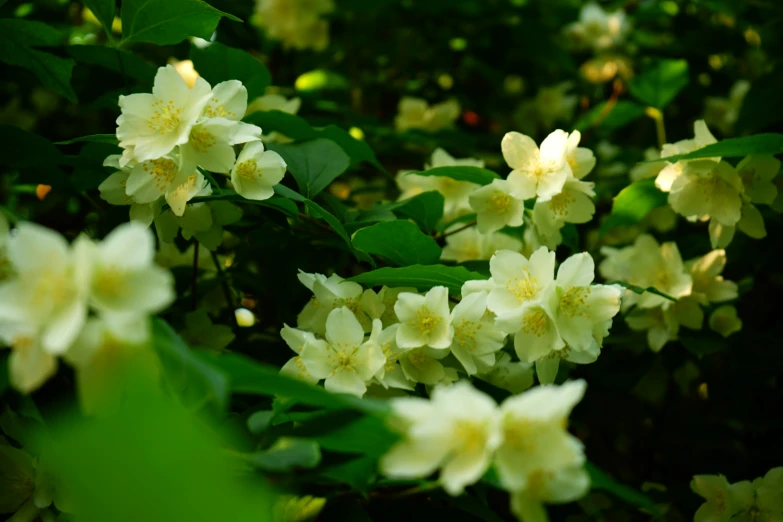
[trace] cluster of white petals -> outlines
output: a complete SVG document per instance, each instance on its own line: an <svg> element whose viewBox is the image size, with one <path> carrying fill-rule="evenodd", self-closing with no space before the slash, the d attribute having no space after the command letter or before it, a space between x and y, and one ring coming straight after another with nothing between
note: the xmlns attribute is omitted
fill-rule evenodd
<svg viewBox="0 0 783 522"><path fill-rule="evenodd" d="M158 69L152 92L120 96L119 103L122 112L117 121L117 138L123 151L122 155L108 157L103 165L118 169L99 186L102 198L112 204L131 205L131 218L149 225L161 212L164 200L175 216L182 217L192 198L210 195L213 189L203 174L203 170L230 176L234 189L248 199L262 200L271 197L273 186L280 182L286 170L286 163L277 153L265 150L260 140L261 128L241 121L247 108L247 91L240 81L230 80L212 87L201 77L196 78L193 87L189 87L172 65ZM237 157L234 146L247 144Z"/></svg>
<svg viewBox="0 0 783 522"><path fill-rule="evenodd" d="M746 480L730 484L723 475L696 475L692 480L691 487L694 492L705 499L705 503L695 513L693 522L741 522L774 521L783 519L783 467L776 467L767 472L765 476L757 478L751 482Z"/></svg>
<svg viewBox="0 0 783 522"><path fill-rule="evenodd" d="M9 361L11 382L18 389L27 393L39 388L56 370L58 357L63 357L79 370L88 367L107 350L116 351L118 345L138 345L147 342L150 333L148 317L165 309L174 299L174 282L170 273L154 264L155 248L153 234L144 226L135 222L121 225L98 244L82 234L70 245L60 234L35 224L21 223L10 233L5 250L10 266L10 272L0 285L0 338L12 351Z"/></svg>
<svg viewBox="0 0 783 522"><path fill-rule="evenodd" d="M726 264L726 254L724 250L714 250L699 258L684 263L677 246L674 242L659 244L652 236L644 234L638 237L633 245L623 248L603 247L601 251L606 257L599 266L600 275L609 280L620 280L644 289L651 287L677 300L676 302L654 293L646 292L641 295L627 289L622 302L624 310L629 312L625 317L627 323L634 330L646 330L650 348L657 352L669 341L677 339L680 326L696 330L702 329L704 321L704 308L716 303L725 303L739 297L736 283L724 279L721 275ZM709 320L712 328L725 336L737 331L741 325L733 306L733 321L727 307L720 307L712 312L719 314Z"/></svg>
<svg viewBox="0 0 783 522"><path fill-rule="evenodd" d="M392 399L393 418L392 426L403 438L380 460L380 469L384 475L395 478L425 478L440 469L439 481L450 495L460 495L466 486L476 483L493 465L502 487L511 492L512 510L522 518L527 511L542 509L541 504L570 502L583 496L589 488L589 478L584 468L585 459L582 443L566 430L568 415L584 395L586 384L580 380L559 385L541 386L508 398L498 406L494 400L465 381L446 387L435 387L429 400L413 397Z"/></svg>

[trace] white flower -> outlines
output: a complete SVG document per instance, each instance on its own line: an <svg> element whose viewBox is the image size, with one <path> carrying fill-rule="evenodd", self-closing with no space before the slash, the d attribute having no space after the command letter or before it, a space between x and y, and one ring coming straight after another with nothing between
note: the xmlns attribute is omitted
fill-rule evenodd
<svg viewBox="0 0 783 522"><path fill-rule="evenodd" d="M710 160L691 160L685 166L681 174L673 181L668 199L669 203L676 212L686 217L693 217L699 219L713 219L724 226L734 226L741 218L743 183L736 170L729 163L722 161L718 163Z"/></svg>
<svg viewBox="0 0 783 522"><path fill-rule="evenodd" d="M523 221L524 205L523 201L511 195L512 187L508 180L494 180L493 182L474 191L469 197L470 206L477 214L477 225L480 232L485 233L495 232L506 226L516 227L521 226Z"/></svg>
<svg viewBox="0 0 783 522"><path fill-rule="evenodd" d="M90 264L89 290L91 302L94 308L107 316L106 320L112 325L111 316L117 316L115 320L123 322L121 316L145 316L162 311L173 302L175 297L173 277L170 272L154 264L155 250L154 237L148 228L139 223L131 222L119 226L97 245L85 237L78 238L73 248L81 255L81 262ZM113 333L122 337L119 331Z"/></svg>
<svg viewBox="0 0 783 522"><path fill-rule="evenodd" d="M632 167L629 173L631 181L639 181L645 179L657 177L661 170L669 164L664 161L653 161L660 159L661 155L660 151L655 148L649 148L644 150L644 163L639 163Z"/></svg>
<svg viewBox="0 0 783 522"><path fill-rule="evenodd" d="M310 274L300 271L298 277L303 284L314 293L313 297L306 305L297 318L297 327L323 335L325 331L327 317L332 310L345 306L355 313L366 331L370 331L371 325L369 319L361 310L361 299L363 291L361 285L345 280L336 274L327 277L321 274Z"/></svg>
<svg viewBox="0 0 783 522"><path fill-rule="evenodd" d="M288 49L292 48L301 50L310 48L319 51L325 49L329 42L329 22L320 17L335 10L333 0L257 0L256 5L256 12L258 16L254 18L254 22L260 25L266 32L269 38L282 41L284 48Z"/></svg>
<svg viewBox="0 0 783 522"><path fill-rule="evenodd" d="M595 166L596 162L595 156L591 150L583 147L578 146L581 139L581 131L575 130L568 135L567 144L566 160L570 166L573 176L577 179L581 180L590 173ZM602 142L604 146L609 145L607 142Z"/></svg>
<svg viewBox="0 0 783 522"><path fill-rule="evenodd" d="M337 393L345 393L361 396L366 392L366 385L384 365L385 359L380 347L374 342L364 342L364 330L352 311L345 307L341 307L330 312L326 322L326 341L316 340L305 344L300 355L301 359L310 375L319 380L325 379L324 386L329 391Z"/></svg>
<svg viewBox="0 0 783 522"><path fill-rule="evenodd" d="M277 94L266 94L257 98L247 106L246 114L250 114L258 111L279 111L288 114L297 114L301 105L301 98L295 97L287 100L284 96ZM262 134L261 139L266 143L278 142L281 143L293 141L291 139L276 131Z"/></svg>
<svg viewBox="0 0 783 522"><path fill-rule="evenodd" d="M484 373L477 374L478 378L487 382L497 387L508 391L513 394L519 394L532 386L533 382L533 370L531 364L525 362L513 361L510 355L504 352L500 352L491 369Z"/></svg>
<svg viewBox="0 0 783 522"><path fill-rule="evenodd" d="M581 46L591 48L596 52L604 51L617 46L623 41L630 30L630 24L623 10L618 10L612 13L605 12L596 2L589 2L582 7L578 21L573 23L566 27L566 33Z"/></svg>
<svg viewBox="0 0 783 522"><path fill-rule="evenodd" d="M726 264L726 250L713 250L704 256L686 263L691 275L693 284L691 294L700 303L705 305L711 302L716 303L732 300L738 298L738 288L735 282L726 280L720 275Z"/></svg>
<svg viewBox="0 0 783 522"><path fill-rule="evenodd" d="M87 290L89 278L89 266L76 256L64 238L56 232L31 223L20 223L8 241L7 254L15 274L0 285L0 324L13 330L25 332L25 338L40 339L41 348L51 354L62 354L73 342L85 321L87 313ZM24 341L25 346L36 346L36 341ZM15 333L5 337L15 337Z"/></svg>
<svg viewBox="0 0 783 522"><path fill-rule="evenodd" d="M245 145L231 171L231 181L237 193L248 199L255 200L264 200L270 198L274 193L273 187L283 179L287 167L286 163L280 155L273 151L264 151L263 143L259 141Z"/></svg>
<svg viewBox="0 0 783 522"><path fill-rule="evenodd" d="M461 108L455 100L450 100L431 106L425 100L411 97L405 97L400 100L398 107L398 113L395 119L395 128L401 132L410 129L419 129L432 132L451 127L459 116Z"/></svg>
<svg viewBox="0 0 783 522"><path fill-rule="evenodd" d="M664 144L660 157L664 160L668 157L681 154L686 154L717 142L717 141L711 133L703 120L697 120L694 124L694 138L680 141L673 144ZM665 192L669 192L674 181L680 176L688 162L693 160L681 160L674 163L668 162L659 172L656 178L655 183L656 187ZM721 158L709 158L708 161L713 161L718 162ZM694 160L697 161L706 161L704 160Z"/></svg>
<svg viewBox="0 0 783 522"><path fill-rule="evenodd" d="M126 182L126 192L136 203L143 204L155 203L162 195L176 216L181 216L185 213L186 203L198 195L208 195L211 191L208 182L201 173L194 169L186 170L179 160L171 155L146 161L134 165Z"/></svg>
<svg viewBox="0 0 783 522"><path fill-rule="evenodd" d="M470 207L468 197L475 190L479 188L477 184L465 181L459 181L447 176L429 176L400 171L395 179L401 192L398 200L402 201L428 191L438 191L444 198L444 219L452 219L470 212ZM430 169L449 166L467 166L484 167L484 161L472 158L455 158L439 147L433 152L429 164L425 164L425 171Z"/></svg>
<svg viewBox="0 0 783 522"><path fill-rule="evenodd" d="M712 330L720 334L721 336L726 337L741 330L743 322L738 316L736 308L730 305L723 305L713 311L709 318L709 325Z"/></svg>
<svg viewBox="0 0 783 522"><path fill-rule="evenodd" d="M550 385L538 387L508 399L501 405L501 419L502 443L496 451L494 465L502 485L508 490L523 493L528 499L540 502L568 502L583 496L589 488L589 478L583 467L585 460L582 443L566 431L567 419L574 406L582 399L586 386L584 381L580 380L557 386Z"/></svg>
<svg viewBox="0 0 783 522"><path fill-rule="evenodd" d="M549 251L544 247L540 247L529 259L517 252L499 251L490 260L490 271L494 285L489 294L487 305L488 309L496 315L499 326L510 333L514 333L522 329L523 321L522 316L523 308L526 304L538 301L541 297L543 292L554 280L555 253Z"/></svg>
<svg viewBox="0 0 783 522"><path fill-rule="evenodd" d="M553 249L562 242L562 236L559 230L567 223L574 223L578 224L590 222L595 212L595 206L591 198L595 197L594 183L581 181L573 177L568 177L560 193L545 201L539 200L535 203L533 211L533 219L541 242L547 246Z"/></svg>
<svg viewBox="0 0 783 522"><path fill-rule="evenodd" d="M443 249L441 259L460 263L472 260L488 260L499 250L521 251L523 245L521 241L507 234L499 232L494 232L486 234L480 232L475 228L468 228L452 234L448 234L449 230L446 230L446 244Z"/></svg>
<svg viewBox="0 0 783 522"><path fill-rule="evenodd" d="M398 416L398 427L405 436L380 461L381 472L390 477L401 478L412 478L425 477L440 467L440 480L446 492L455 496L461 494L466 486L477 482L489 467L493 452L500 442L497 406L491 398L465 382L459 382L447 388L436 388L431 395L431 401L409 398L391 400L393 409Z"/></svg>
<svg viewBox="0 0 783 522"><path fill-rule="evenodd" d="M302 359L301 354L305 346L318 340L312 333L297 329L284 325L279 334L287 344L297 355L289 360L281 369L280 373L315 385L320 379L313 376L309 373Z"/></svg>
<svg viewBox="0 0 783 522"><path fill-rule="evenodd" d="M772 205L778 194L777 186L772 181L776 176L780 170L781 162L773 156L760 155L758 156L749 156L745 158L737 165L736 170L742 181L744 189L743 193L743 197L755 204L761 204Z"/></svg>
<svg viewBox="0 0 783 522"><path fill-rule="evenodd" d="M158 69L151 94L143 93L120 96L119 103L122 113L117 120L117 137L122 148L127 149L131 146L134 159L140 162L160 158L172 152L174 148L187 142L192 129L210 98L211 92L209 84L201 78L197 79L194 86L191 90L173 66L169 65Z"/></svg>
<svg viewBox="0 0 783 522"><path fill-rule="evenodd" d="M533 140L528 136L515 132L506 133L501 143L502 150L505 161L513 169L507 178L511 188L510 192L517 198L523 200L539 197L538 201L546 201L560 193L567 178L573 174L566 159L568 148L568 134L561 130L555 130L541 144L540 150Z"/></svg>
<svg viewBox="0 0 783 522"><path fill-rule="evenodd" d="M148 226L151 225L155 217L160 210L161 206L158 202L140 204L135 202L133 198L127 194L126 189L127 181L132 170L133 163L127 164L122 168L119 163L121 155L110 155L104 161L102 165L119 169L113 173L98 186L101 198L110 204L119 206L130 205L130 219L136 221L143 223Z"/></svg>
<svg viewBox="0 0 783 522"><path fill-rule="evenodd" d="M400 323L396 338L398 346L404 349L426 347L437 349L447 349L451 344L454 332L450 322L450 314L448 300L448 291L446 287L436 286L423 295L405 292L399 294L393 309Z"/></svg>
<svg viewBox="0 0 783 522"><path fill-rule="evenodd" d="M0 324L0 339L12 350L8 360L10 381L14 388L24 393L31 393L44 384L57 370L57 357L43 348L39 337L33 328L22 322Z"/></svg>
<svg viewBox="0 0 783 522"><path fill-rule="evenodd" d="M632 330L641 331L646 330L648 345L652 351L659 352L668 341L676 339L681 325L691 329L698 330L702 328L704 315L696 299L687 296L682 298L678 302L664 308L659 307L648 309L637 308L625 316L625 321Z"/></svg>
<svg viewBox="0 0 783 522"><path fill-rule="evenodd" d="M481 371L489 371L495 362L495 353L501 349L505 342L506 334L496 327L492 318L486 315L487 292L476 292L462 298L452 311L451 316L451 323L455 332L450 349L452 353L460 362L469 376Z"/></svg>
<svg viewBox="0 0 783 522"><path fill-rule="evenodd" d="M398 347L396 343L396 339L398 324L394 324L382 330L379 322L374 322L372 331L370 337L370 342L376 343L380 348L385 358L385 364L378 372L375 377L375 381L380 384L385 388L394 388L412 390L414 385L418 381L413 381L408 378L401 365L399 360L405 355L412 351L410 350L403 350ZM442 379L442 375L431 383L434 384Z"/></svg>

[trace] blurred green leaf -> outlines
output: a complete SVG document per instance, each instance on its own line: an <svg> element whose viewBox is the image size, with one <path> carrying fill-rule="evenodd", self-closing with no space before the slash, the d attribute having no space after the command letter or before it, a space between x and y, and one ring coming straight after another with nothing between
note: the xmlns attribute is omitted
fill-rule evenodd
<svg viewBox="0 0 783 522"><path fill-rule="evenodd" d="M115 134L96 134L94 135L84 136L65 141L57 142L56 141L56 145L67 145L71 144L84 142L97 143L103 143L107 144L118 145L119 142Z"/></svg>
<svg viewBox="0 0 783 522"><path fill-rule="evenodd" d="M357 411L341 410L324 412L311 416L306 420L298 423L293 432L294 436L315 440L324 449L337 452L372 455L377 459L388 451L399 438L397 434L390 431L383 418L377 416L363 414Z"/></svg>
<svg viewBox="0 0 783 522"><path fill-rule="evenodd" d="M16 19L0 19L0 32L3 36L0 40L0 61L32 71L45 87L49 88L62 95L74 104L78 100L71 86L71 77L74 61L34 49L33 47L58 45L62 39L61 33L48 25L40 22Z"/></svg>
<svg viewBox="0 0 783 522"><path fill-rule="evenodd" d="M443 195L436 191L428 191L402 201L391 207L391 211L400 216L412 219L427 233L433 233L443 216L444 206L444 199Z"/></svg>
<svg viewBox="0 0 783 522"><path fill-rule="evenodd" d="M605 102L601 102L581 117L575 124L575 129L583 131L594 126L601 134L608 135L621 128L644 115L645 109L644 107L634 102L626 100L619 100L615 103Z"/></svg>
<svg viewBox="0 0 783 522"><path fill-rule="evenodd" d="M161 45L169 45L178 43L192 36L209 40L222 17L241 22L238 18L218 10L201 0L122 0L121 17L123 31L121 45L139 42L145 42Z"/></svg>
<svg viewBox="0 0 783 522"><path fill-rule="evenodd" d="M268 134L272 131L278 132L294 140L304 140L316 138L316 132L312 129L307 121L297 115L291 114L276 110L270 111L260 111L249 114L244 118L244 121L261 127L264 132Z"/></svg>
<svg viewBox="0 0 783 522"><path fill-rule="evenodd" d="M383 221L371 226L360 229L353 235L353 243L356 248L370 254L382 257L394 264L400 266L405 266L417 264L434 264L440 259L441 249L432 237L423 233L416 224L405 220L396 220L394 221Z"/></svg>
<svg viewBox="0 0 783 522"><path fill-rule="evenodd" d="M770 73L753 81L749 90L743 99L739 114L735 126L735 132L743 133L760 131L783 120L783 99L780 95L783 90L783 71L774 68Z"/></svg>
<svg viewBox="0 0 783 522"><path fill-rule="evenodd" d="M247 90L250 101L262 95L271 82L271 76L265 65L252 55L245 51L215 42L203 48L191 44L190 51L190 57L193 62L194 67L200 75L214 86L221 82L232 80L241 81Z"/></svg>
<svg viewBox="0 0 783 522"><path fill-rule="evenodd" d="M4 152L0 156L0 164L15 168L23 168L57 164L63 162L63 156L54 144L36 134L8 125L0 125L0 140L3 144Z"/></svg>
<svg viewBox="0 0 783 522"><path fill-rule="evenodd" d="M463 284L468 280L487 279L479 273L469 271L463 267L449 267L442 265L415 265L401 268L385 267L358 275L347 279L368 286L378 286L385 285L391 287L414 287L420 290L426 290L436 286L446 286L452 295L459 295Z"/></svg>
<svg viewBox="0 0 783 522"><path fill-rule="evenodd" d="M609 492L620 499L647 512L655 517L663 515L661 511L652 499L634 489L624 485L613 479L589 461L585 466L590 476L591 484L592 489L604 490Z"/></svg>
<svg viewBox="0 0 783 522"><path fill-rule="evenodd" d="M134 79L145 85L152 85L157 69L152 65L133 52L112 47L97 45L71 45L66 48L68 52L77 62L90 65L95 65L114 72Z"/></svg>
<svg viewBox="0 0 783 522"><path fill-rule="evenodd" d="M307 142L294 144L270 144L269 149L278 153L286 162L289 170L297 182L301 193L307 197L312 198L326 188L330 183L347 169L350 163L350 159L339 145L330 140L324 139L316 139Z"/></svg>
<svg viewBox="0 0 783 522"><path fill-rule="evenodd" d="M601 224L599 235L603 236L614 227L633 225L640 222L652 209L665 205L667 201L668 195L657 188L653 178L632 183L626 187L614 198L611 213Z"/></svg>
<svg viewBox="0 0 783 522"><path fill-rule="evenodd" d="M256 434L260 434L268 428L272 420L275 415L275 411L263 410L254 413L248 417L247 425L250 432Z"/></svg>
<svg viewBox="0 0 783 522"><path fill-rule="evenodd" d="M321 452L318 444L311 440L292 438L280 438L273 446L266 450L254 453L248 457L248 461L256 468L272 472L288 471L297 468L315 468L321 460Z"/></svg>
<svg viewBox="0 0 783 522"><path fill-rule="evenodd" d="M296 80L294 84L296 89L302 92L329 89L344 89L348 87L348 83L345 77L335 72L321 69L318 69L301 74Z"/></svg>
<svg viewBox="0 0 783 522"><path fill-rule="evenodd" d="M711 331L704 331L692 332L681 329L678 335L678 339L683 346L691 353L699 357L713 353L728 350L729 344L726 339Z"/></svg>
<svg viewBox="0 0 783 522"><path fill-rule="evenodd" d="M378 161L374 152L370 146L364 141L356 139L343 129L334 125L329 125L321 129L315 131L315 135L329 139L337 143L351 159L351 165L356 165L363 161L367 161L383 172L385 169Z"/></svg>
<svg viewBox="0 0 783 522"><path fill-rule="evenodd" d="M111 35L112 31L112 26L115 14L115 0L84 0L84 5L89 8L102 25L107 33L107 34Z"/></svg>
<svg viewBox="0 0 783 522"><path fill-rule="evenodd" d="M689 71L688 62L684 60L661 59L651 63L639 74L633 77L629 83L629 90L632 95L642 102L658 109L664 109L674 98L688 83L689 79L688 75Z"/></svg>
<svg viewBox="0 0 783 522"><path fill-rule="evenodd" d="M682 160L717 157L741 157L751 155L775 155L783 153L783 134L770 133L734 138L728 138L701 148L689 153L661 158L670 162Z"/></svg>
<svg viewBox="0 0 783 522"><path fill-rule="evenodd" d="M501 179L498 175L492 171L483 168L470 166L449 166L445 167L438 167L422 171L409 173L424 176L440 176L447 177L459 181L465 181L475 183L479 185L486 185L497 179Z"/></svg>

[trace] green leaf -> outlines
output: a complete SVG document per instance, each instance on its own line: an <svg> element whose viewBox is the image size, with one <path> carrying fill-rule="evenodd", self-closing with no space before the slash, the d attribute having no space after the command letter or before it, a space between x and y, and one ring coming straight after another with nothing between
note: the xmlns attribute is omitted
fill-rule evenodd
<svg viewBox="0 0 783 522"><path fill-rule="evenodd" d="M84 142L99 143L118 145L119 142L115 134L96 134L75 138L70 140L58 142L54 143L57 145L67 145L71 144Z"/></svg>
<svg viewBox="0 0 783 522"><path fill-rule="evenodd" d="M699 357L728 349L729 345L726 339L712 332L706 332L702 331L696 332L691 332L681 329L678 335L678 339L683 346L691 353Z"/></svg>
<svg viewBox="0 0 783 522"><path fill-rule="evenodd" d="M344 483L361 492L365 492L376 476L376 466L378 458L375 456L362 456L327 468L320 472L321 476L335 480Z"/></svg>
<svg viewBox="0 0 783 522"><path fill-rule="evenodd" d="M205 363L190 349L173 329L163 319L155 318L153 324L154 347L161 361L167 383L178 395L183 404L196 407L212 402L220 411L224 410L228 400L228 380L221 372Z"/></svg>
<svg viewBox="0 0 783 522"><path fill-rule="evenodd" d="M308 198L312 198L323 190L335 179L347 169L350 164L350 159L339 145L330 140L319 138L308 142L296 144L270 144L269 149L279 153L287 163L287 167L297 182L301 193Z"/></svg>
<svg viewBox="0 0 783 522"><path fill-rule="evenodd" d="M608 135L621 128L644 115L645 111L644 107L634 102L626 100L620 100L615 103L606 102L602 102L594 107L584 115L579 118L575 125L576 130L584 131L586 128L596 127L601 134Z"/></svg>
<svg viewBox="0 0 783 522"><path fill-rule="evenodd" d="M190 56L195 68L203 78L210 82L213 86L221 82L231 80L240 80L247 89L249 101L262 95L271 82L271 76L265 65L253 56L244 51L215 42L204 48L200 48L191 44Z"/></svg>
<svg viewBox="0 0 783 522"><path fill-rule="evenodd" d="M314 440L324 449L343 453L372 455L377 458L386 453L399 438L397 434L390 431L383 418L348 410L323 412L297 425L293 432L293 436L308 438Z"/></svg>
<svg viewBox="0 0 783 522"><path fill-rule="evenodd" d="M662 59L654 62L640 74L636 75L629 83L629 90L632 95L645 104L660 109L666 107L679 92L687 85L689 80L688 75L689 70L687 60Z"/></svg>
<svg viewBox="0 0 783 522"><path fill-rule="evenodd" d="M270 426L272 419L275 415L275 412L270 410L257 411L248 417L247 424L249 431L254 434L259 434L265 431Z"/></svg>
<svg viewBox="0 0 783 522"><path fill-rule="evenodd" d="M412 219L427 233L433 233L443 216L444 208L444 199L443 195L436 191L428 191L405 200L394 206L391 211L400 216Z"/></svg>
<svg viewBox="0 0 783 522"><path fill-rule="evenodd" d="M306 199L304 203L310 211L313 217L322 219L327 222L330 226L345 242L350 250L359 261L366 261L375 266L370 256L363 252L357 251L352 242L350 237L341 222L333 215L312 200Z"/></svg>
<svg viewBox="0 0 783 522"><path fill-rule="evenodd" d="M686 154L670 156L661 159L671 162L701 158L722 157L742 157L750 155L775 155L783 153L783 134L773 133L767 133L735 138L728 138Z"/></svg>
<svg viewBox="0 0 783 522"><path fill-rule="evenodd" d="M264 111L254 112L245 117L244 121L261 127L264 132L276 131L294 140L305 140L315 138L317 134L310 126L308 122L301 117L276 110Z"/></svg>
<svg viewBox="0 0 783 522"><path fill-rule="evenodd" d="M645 288L621 281L612 281L605 284L616 284L622 286L627 289L635 293L640 295L644 293L651 293L662 297L668 300L677 303L678 299L663 292L651 286Z"/></svg>
<svg viewBox="0 0 783 522"><path fill-rule="evenodd" d="M367 253L383 257L392 263L399 266L406 266L416 264L430 264L437 263L441 254L441 249L432 237L424 234L414 223L404 220L397 220L393 221L384 221L357 231L353 237L353 243L355 247Z"/></svg>
<svg viewBox="0 0 783 522"><path fill-rule="evenodd" d="M668 195L657 188L653 178L632 183L624 188L614 199L611 214L605 219L600 228L600 236L604 235L611 229L616 227L633 225L640 222L652 209L665 205L667 201Z"/></svg>
<svg viewBox="0 0 783 522"><path fill-rule="evenodd" d="M196 354L198 358L224 374L227 378L230 391L234 393L253 394L268 396L284 396L305 404L331 409L354 409L373 414L384 413L388 407L386 403L359 398L348 395L330 393L324 389L280 374L280 368L261 364L238 354L230 353L216 354L203 352Z"/></svg>
<svg viewBox="0 0 783 522"><path fill-rule="evenodd" d="M592 489L596 489L608 491L618 498L631 505L635 506L644 510L656 517L662 516L662 513L654 501L647 496L635 490L616 481L594 465L588 461L585 466L587 471L590 476Z"/></svg>
<svg viewBox="0 0 783 522"><path fill-rule="evenodd" d="M0 141L3 145L3 154L0 154L0 164L16 168L23 168L57 164L63 161L63 156L54 144L36 134L8 125L0 125Z"/></svg>
<svg viewBox="0 0 783 522"><path fill-rule="evenodd" d="M209 40L222 17L241 22L238 18L218 10L201 0L123 0L121 14L123 32L121 45L136 42L146 42L161 45L169 45L178 43L192 36Z"/></svg>
<svg viewBox="0 0 783 522"><path fill-rule="evenodd" d="M343 129L334 125L329 125L321 129L315 131L317 135L331 140L337 143L346 153L350 157L352 166L360 163L366 161L385 173L384 167L378 161L372 148L364 141L356 139Z"/></svg>
<svg viewBox="0 0 783 522"><path fill-rule="evenodd" d="M451 178L455 180L471 182L480 185L485 185L489 184L493 181L501 178L495 173L487 169L471 166L448 166L446 167L438 167L418 172L410 173L423 176L442 176Z"/></svg>
<svg viewBox="0 0 783 522"><path fill-rule="evenodd" d="M115 0L84 0L85 7L89 8L105 29L107 34L111 35L113 22L115 14Z"/></svg>
<svg viewBox="0 0 783 522"><path fill-rule="evenodd" d="M153 65L147 62L135 53L117 48L97 45L71 45L65 49L77 62L100 67L134 79L146 85L152 85L157 70Z"/></svg>
<svg viewBox="0 0 783 522"><path fill-rule="evenodd" d="M53 46L59 44L63 36L53 28L43 23L25 20L13 19L0 19L0 32L3 36L0 40L0 61L32 71L45 87L49 88L62 95L70 101L76 102L77 98L70 84L74 61L43 52L32 48L39 46Z"/></svg>
<svg viewBox="0 0 783 522"><path fill-rule="evenodd" d="M368 286L378 286L385 285L391 287L414 287L420 290L426 290L436 286L446 286L452 295L459 295L463 284L468 280L487 279L479 273L469 271L463 267L450 267L442 265L415 265L401 268L385 267L358 275L347 279Z"/></svg>
<svg viewBox="0 0 783 522"><path fill-rule="evenodd" d="M248 460L252 466L265 471L274 472L288 471L297 468L315 468L321 460L321 452L318 444L311 440L291 438L281 438L271 447L266 450L249 455Z"/></svg>

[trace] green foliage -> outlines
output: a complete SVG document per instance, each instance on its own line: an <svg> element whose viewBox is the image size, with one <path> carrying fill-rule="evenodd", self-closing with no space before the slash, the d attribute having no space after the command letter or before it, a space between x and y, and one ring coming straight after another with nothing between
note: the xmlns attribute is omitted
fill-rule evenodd
<svg viewBox="0 0 783 522"><path fill-rule="evenodd" d="M298 184L300 192L308 198L312 198L325 189L329 184L349 167L350 159L340 147L332 141L325 139L316 139L299 144L276 144L268 148L280 154L287 163L287 167Z"/></svg>
<svg viewBox="0 0 783 522"><path fill-rule="evenodd" d="M665 205L668 195L657 188L653 179L635 182L622 189L618 195L614 198L611 213L601 225L600 234L605 234L614 227L638 224L652 209Z"/></svg>
<svg viewBox="0 0 783 522"><path fill-rule="evenodd" d="M630 93L640 101L650 106L661 109L667 106L688 83L689 79L689 69L687 60L660 60L650 64L639 74L633 78L629 84Z"/></svg>
<svg viewBox="0 0 783 522"><path fill-rule="evenodd" d="M156 68L136 54L132 52L117 48L95 45L71 45L67 47L68 53L79 63L93 65L130 77L146 85L151 85L156 72Z"/></svg>
<svg viewBox="0 0 783 522"><path fill-rule="evenodd" d="M356 248L370 254L380 256L398 266L405 266L417 264L435 264L440 259L441 249L432 237L424 234L416 224L402 220L386 221L358 230L353 237L353 243Z"/></svg>
<svg viewBox="0 0 783 522"><path fill-rule="evenodd" d="M107 34L111 34L113 21L115 14L115 0L85 0L84 3L86 7L90 9L95 16L100 22Z"/></svg>
<svg viewBox="0 0 783 522"><path fill-rule="evenodd" d="M486 185L497 179L501 179L498 175L490 170L478 167L466 166L448 166L446 167L439 167L413 173L414 174L425 176L441 176L448 177L455 180L471 182L480 185Z"/></svg>
<svg viewBox="0 0 783 522"><path fill-rule="evenodd" d="M262 95L271 82L271 77L266 67L257 59L246 52L216 42L203 49L191 44L190 57L199 74L213 85L224 81L233 80L241 81L248 91L248 96L250 100Z"/></svg>
<svg viewBox="0 0 783 522"><path fill-rule="evenodd" d="M662 513L659 507L647 496L633 489L618 482L591 463L588 463L586 467L589 473L593 489L604 490L608 491L618 498L631 505L635 506L656 517L660 517Z"/></svg>
<svg viewBox="0 0 783 522"><path fill-rule="evenodd" d="M775 155L783 153L783 134L771 133L734 138L728 138L717 143L705 146L690 153L666 157L666 160L672 162L683 160L717 157L742 157L750 155Z"/></svg>
<svg viewBox="0 0 783 522"><path fill-rule="evenodd" d="M221 18L226 17L235 21L242 21L232 15L218 10L201 0L124 0L122 3L121 16L123 31L121 46L132 43L145 42L161 45L176 44L192 36L209 39Z"/></svg>
<svg viewBox="0 0 783 522"><path fill-rule="evenodd" d="M0 19L0 33L4 35L0 42L0 61L8 64L27 69L33 72L44 86L53 90L73 102L77 102L77 97L70 84L72 71L74 64L73 60L62 58L53 54L35 49L39 47L50 47L58 45L64 37L59 31L44 23L25 20Z"/></svg>
<svg viewBox="0 0 783 522"><path fill-rule="evenodd" d="M459 295L463 284L468 280L485 279L481 274L467 270L463 267L449 267L441 265L414 265L409 267L395 268L386 267L364 273L350 278L349 280L360 283L367 286L414 287L421 291L429 289L435 286L446 286L452 295Z"/></svg>
<svg viewBox="0 0 783 522"><path fill-rule="evenodd" d="M444 202L444 198L438 191L428 191L403 201L390 207L392 212L402 218L409 218L419 225L424 232L430 234L437 229L437 226L443 216Z"/></svg>
<svg viewBox="0 0 783 522"><path fill-rule="evenodd" d="M575 124L575 129L582 131L595 127L601 134L608 135L622 128L643 116L645 111L644 107L634 102L627 100L619 100L614 103L608 101L599 103L579 119Z"/></svg>

